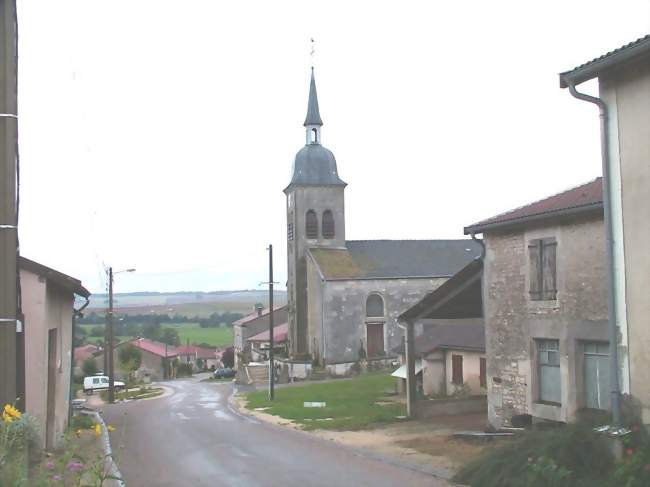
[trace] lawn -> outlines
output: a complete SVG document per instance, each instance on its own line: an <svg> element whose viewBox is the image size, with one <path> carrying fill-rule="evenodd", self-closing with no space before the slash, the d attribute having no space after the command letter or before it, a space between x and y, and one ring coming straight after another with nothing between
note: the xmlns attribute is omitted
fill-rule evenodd
<svg viewBox="0 0 650 487"><path fill-rule="evenodd" d="M180 338L181 344L185 344L189 338L190 344L206 343L215 347L220 347L231 346L233 343L233 327L202 328L196 323L184 323L182 324L171 324L163 326L169 326L177 330Z"/></svg>
<svg viewBox="0 0 650 487"><path fill-rule="evenodd" d="M268 400L267 391L258 391L247 394L247 409L266 408L263 412L289 419L301 425L304 430L320 429L351 430L365 429L375 423L394 422L397 416L402 416L406 413L404 405L392 401L392 397L387 397L387 391L395 390L395 379L387 374L368 374L349 380L310 384L302 386L282 388L276 390L274 402ZM303 402L326 402L326 408L305 408Z"/></svg>

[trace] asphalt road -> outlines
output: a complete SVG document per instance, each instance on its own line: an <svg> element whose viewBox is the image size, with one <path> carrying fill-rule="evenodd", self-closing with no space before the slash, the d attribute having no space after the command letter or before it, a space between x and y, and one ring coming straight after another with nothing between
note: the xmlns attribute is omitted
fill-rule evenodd
<svg viewBox="0 0 650 487"><path fill-rule="evenodd" d="M425 486L446 487L450 485L445 481L409 468L392 461L280 426L272 425L238 413L228 407L228 398L233 391L232 384L200 382L194 379L173 381L163 384L174 390L173 394L156 399L104 406L104 419L117 429L111 435L111 441L116 460L128 487L189 486L281 486L285 487L338 486Z"/></svg>

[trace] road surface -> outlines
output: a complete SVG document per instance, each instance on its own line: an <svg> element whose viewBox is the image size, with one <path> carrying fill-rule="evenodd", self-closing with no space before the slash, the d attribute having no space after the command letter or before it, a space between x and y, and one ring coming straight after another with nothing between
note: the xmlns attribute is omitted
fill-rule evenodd
<svg viewBox="0 0 650 487"><path fill-rule="evenodd" d="M276 486L288 487L335 486L423 486L446 487L451 485L445 481L398 464L388 459L371 455L285 427L268 424L229 409L228 400L234 389L230 383L199 382L195 379L184 379L163 383L174 393L156 399L104 406L104 419L117 429L110 435L113 451L127 487L235 486L239 487Z"/></svg>

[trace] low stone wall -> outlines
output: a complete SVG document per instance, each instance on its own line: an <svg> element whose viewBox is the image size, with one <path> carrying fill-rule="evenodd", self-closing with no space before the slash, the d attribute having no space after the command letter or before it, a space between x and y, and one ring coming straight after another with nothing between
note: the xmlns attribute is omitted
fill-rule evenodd
<svg viewBox="0 0 650 487"><path fill-rule="evenodd" d="M466 414L475 413L487 413L487 396L472 396L465 398L453 398L431 399L417 400L415 410L415 416L419 419L425 419L437 416Z"/></svg>

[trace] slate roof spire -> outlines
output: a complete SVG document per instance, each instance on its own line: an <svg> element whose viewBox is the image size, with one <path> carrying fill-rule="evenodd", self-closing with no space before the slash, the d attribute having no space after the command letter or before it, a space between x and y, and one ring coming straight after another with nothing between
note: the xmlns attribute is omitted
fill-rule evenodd
<svg viewBox="0 0 650 487"><path fill-rule="evenodd" d="M303 125L306 127L311 126L322 126L323 124L322 120L320 116L319 109L315 79L314 74L314 69L312 66L311 71L311 79L308 103L308 108L306 117L305 121Z"/></svg>

